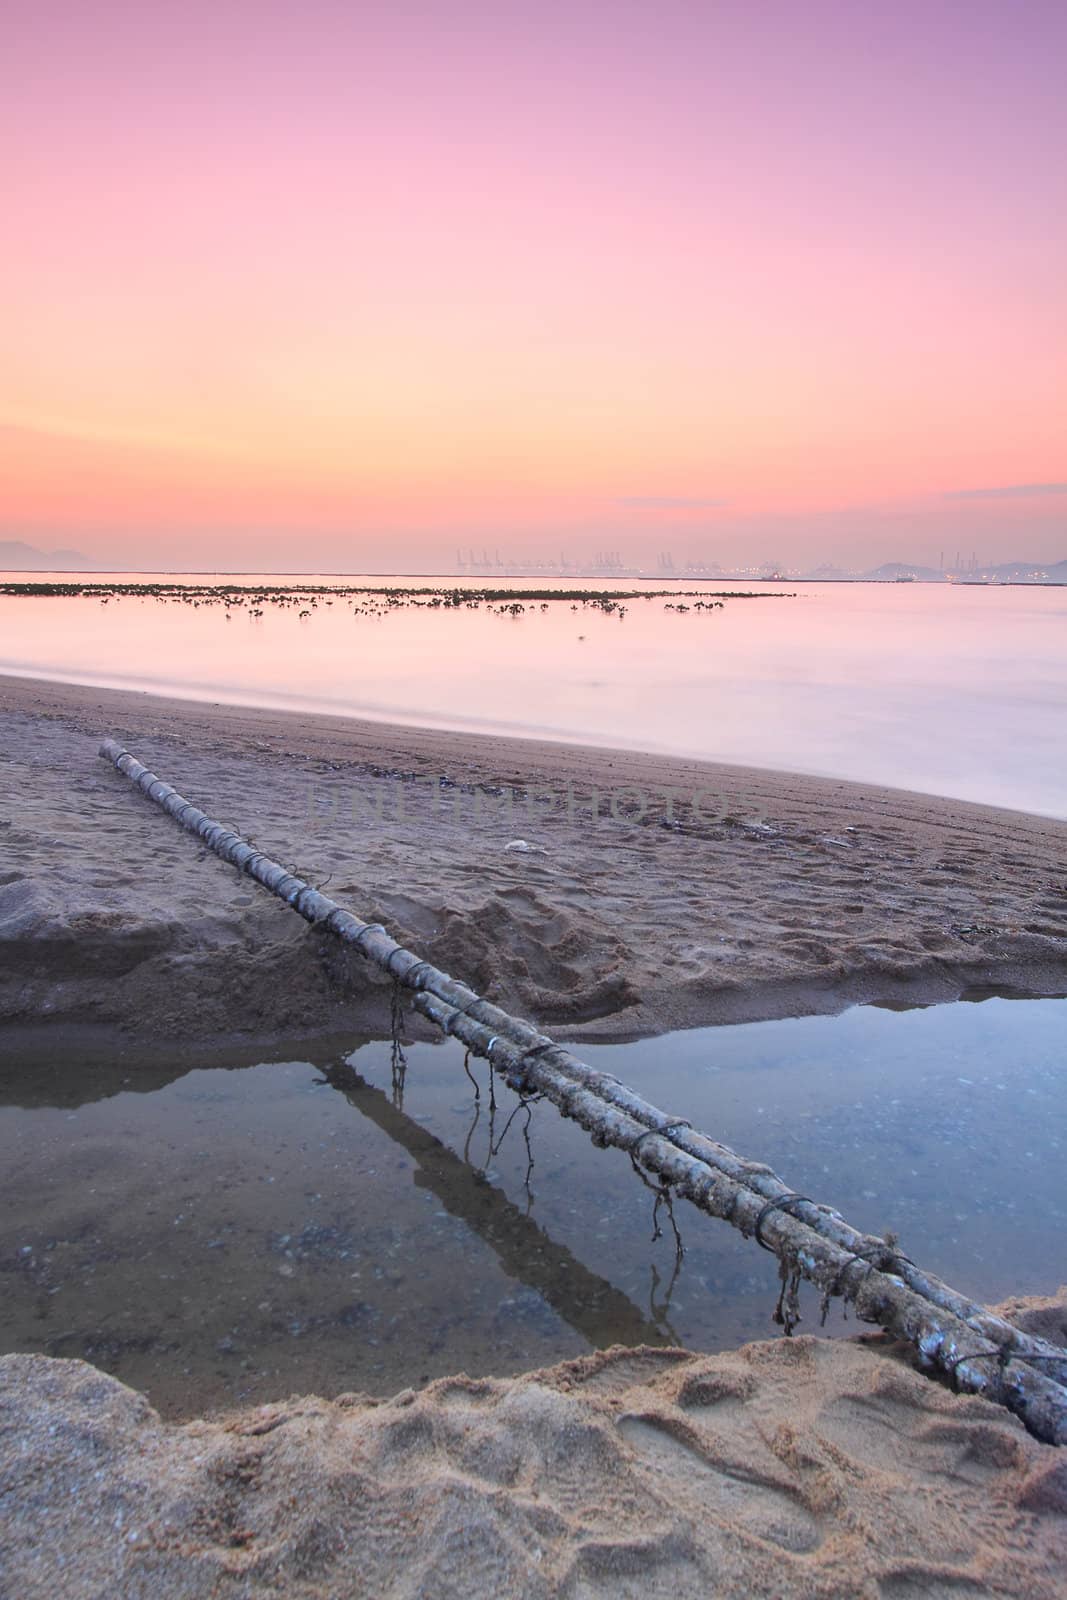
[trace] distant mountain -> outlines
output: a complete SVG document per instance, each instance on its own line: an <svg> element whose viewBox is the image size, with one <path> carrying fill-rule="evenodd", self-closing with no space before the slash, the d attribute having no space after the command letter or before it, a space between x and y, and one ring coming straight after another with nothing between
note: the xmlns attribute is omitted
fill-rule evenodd
<svg viewBox="0 0 1067 1600"><path fill-rule="evenodd" d="M0 571L83 571L92 570L95 564L78 551L63 549L45 552L22 541L0 541Z"/></svg>
<svg viewBox="0 0 1067 1600"><path fill-rule="evenodd" d="M1050 581L1060 583L1067 583L1067 559L1052 563L1046 563L1027 561L1010 562L982 569L984 573L997 577L1002 581Z"/></svg>
<svg viewBox="0 0 1067 1600"><path fill-rule="evenodd" d="M1046 582L1067 583L1067 559L1052 563L1044 563L1032 561L1017 561L1000 564L991 564L978 567L973 576L985 579L994 579L1004 582ZM942 581L946 575L934 568L901 562L888 562L863 574L864 579L874 581L894 581L912 578L918 581ZM969 569L963 576L971 576Z"/></svg>

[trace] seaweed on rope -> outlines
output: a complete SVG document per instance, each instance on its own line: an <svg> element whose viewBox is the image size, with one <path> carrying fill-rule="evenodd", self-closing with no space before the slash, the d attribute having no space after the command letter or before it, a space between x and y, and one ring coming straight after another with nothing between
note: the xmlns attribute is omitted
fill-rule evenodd
<svg viewBox="0 0 1067 1600"><path fill-rule="evenodd" d="M1053 1444L1067 1444L1067 1351L1020 1329L922 1269L898 1249L894 1238L876 1238L852 1227L835 1209L793 1192L769 1166L747 1158L645 1100L612 1075L593 1068L526 1021L514 1017L395 941L381 924L366 923L192 804L110 738L99 750L138 790L219 856L262 884L320 931L333 935L394 979L394 1006L401 989L411 992L411 1006L446 1035L457 1039L525 1100L538 1096L584 1128L596 1146L620 1148L662 1189L723 1220L777 1255L783 1288L775 1314L788 1335L799 1318L798 1286L802 1278L814 1283L823 1306L836 1297L852 1305L857 1316L912 1344L923 1368L943 1375L961 1390L978 1393L1014 1412L1035 1437ZM394 1036L399 1046L400 1014L394 1009Z"/></svg>

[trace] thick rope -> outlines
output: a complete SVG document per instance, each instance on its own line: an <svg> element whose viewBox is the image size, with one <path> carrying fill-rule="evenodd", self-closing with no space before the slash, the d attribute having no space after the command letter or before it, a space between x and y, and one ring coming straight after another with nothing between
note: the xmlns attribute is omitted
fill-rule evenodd
<svg viewBox="0 0 1067 1600"><path fill-rule="evenodd" d="M317 928L333 933L414 993L413 1006L446 1033L456 1037L522 1094L539 1093L589 1130L595 1143L617 1145L704 1211L722 1218L775 1252L782 1264L787 1329L794 1321L796 1274L815 1282L825 1299L836 1294L852 1302L862 1320L875 1322L916 1345L924 1363L947 1372L960 1387L982 1393L1015 1411L1037 1437L1060 1444L1067 1441L1067 1351L1028 1335L915 1266L889 1243L852 1229L838 1213L794 1193L768 1166L748 1160L642 1099L613 1076L593 1069L525 1021L515 1019L392 939L380 924L367 924L191 804L113 740L105 740L99 752L148 797L224 859L262 883Z"/></svg>

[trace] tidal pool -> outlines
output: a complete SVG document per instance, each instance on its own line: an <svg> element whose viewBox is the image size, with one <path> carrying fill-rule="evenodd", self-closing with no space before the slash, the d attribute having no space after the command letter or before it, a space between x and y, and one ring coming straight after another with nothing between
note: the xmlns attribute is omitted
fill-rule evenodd
<svg viewBox="0 0 1067 1600"><path fill-rule="evenodd" d="M774 1334L775 1258L679 1201L675 1214L687 1250L679 1262L668 1218L653 1239L652 1200L621 1152L599 1150L546 1104L523 1109L503 1086L490 1106L485 1063L472 1062L478 1099L454 1042L409 1044L402 1090L395 1080L389 1042L316 1041L289 1059L220 1065L192 1052L166 1068L136 1055L104 1058L43 1036L6 1047L0 1074L0 1348L85 1358L145 1392L173 1417L312 1391L389 1393L452 1371L506 1375L614 1343L687 1344L707 1351ZM745 1154L771 1163L786 1181L875 1233L893 1228L907 1254L981 1300L1052 1291L1067 1275L1065 999L994 999L905 1012L859 1007L841 1015L699 1030L623 1045L582 1047L582 1055ZM804 1332L818 1329L817 1296L803 1296ZM855 1332L835 1310L826 1332Z"/></svg>

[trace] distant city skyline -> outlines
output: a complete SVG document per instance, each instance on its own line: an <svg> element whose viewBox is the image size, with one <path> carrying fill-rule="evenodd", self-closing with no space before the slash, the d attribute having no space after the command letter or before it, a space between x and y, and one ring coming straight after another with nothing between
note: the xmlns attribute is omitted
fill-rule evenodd
<svg viewBox="0 0 1067 1600"><path fill-rule="evenodd" d="M1057 560L980 560L976 552L939 552L936 563L901 561L891 556L866 568L846 567L832 561L797 567L768 557L742 563L676 557L668 549L630 562L619 550L601 550L586 556L561 550L556 556L518 556L485 547L457 548L452 560L421 568L395 564L329 568L297 562L289 568L149 566L129 569L113 562L92 560L85 552L66 549L46 551L19 541L0 540L0 573L25 574L29 579L36 573L112 573L127 570L216 573L244 571L298 575L304 573L368 575L457 576L470 580L539 576L623 578L713 580L717 578L848 579L879 578L885 581L908 574L920 579L990 575L1002 581L1050 581L1067 584L1067 554Z"/></svg>
<svg viewBox="0 0 1067 1600"><path fill-rule="evenodd" d="M0 138L5 220L4 328L0 341L0 539L82 548L94 560L133 567L357 570L368 566L448 571L458 546L500 544L531 559L616 548L631 565L669 547L680 562L872 565L887 558L933 565L940 549L1055 562L1067 552L1066 100L1067 8L1047 0L913 0L872 8L841 0L593 5L587 0L475 0L344 8L326 0L132 7L123 0L43 0L6 20Z"/></svg>

